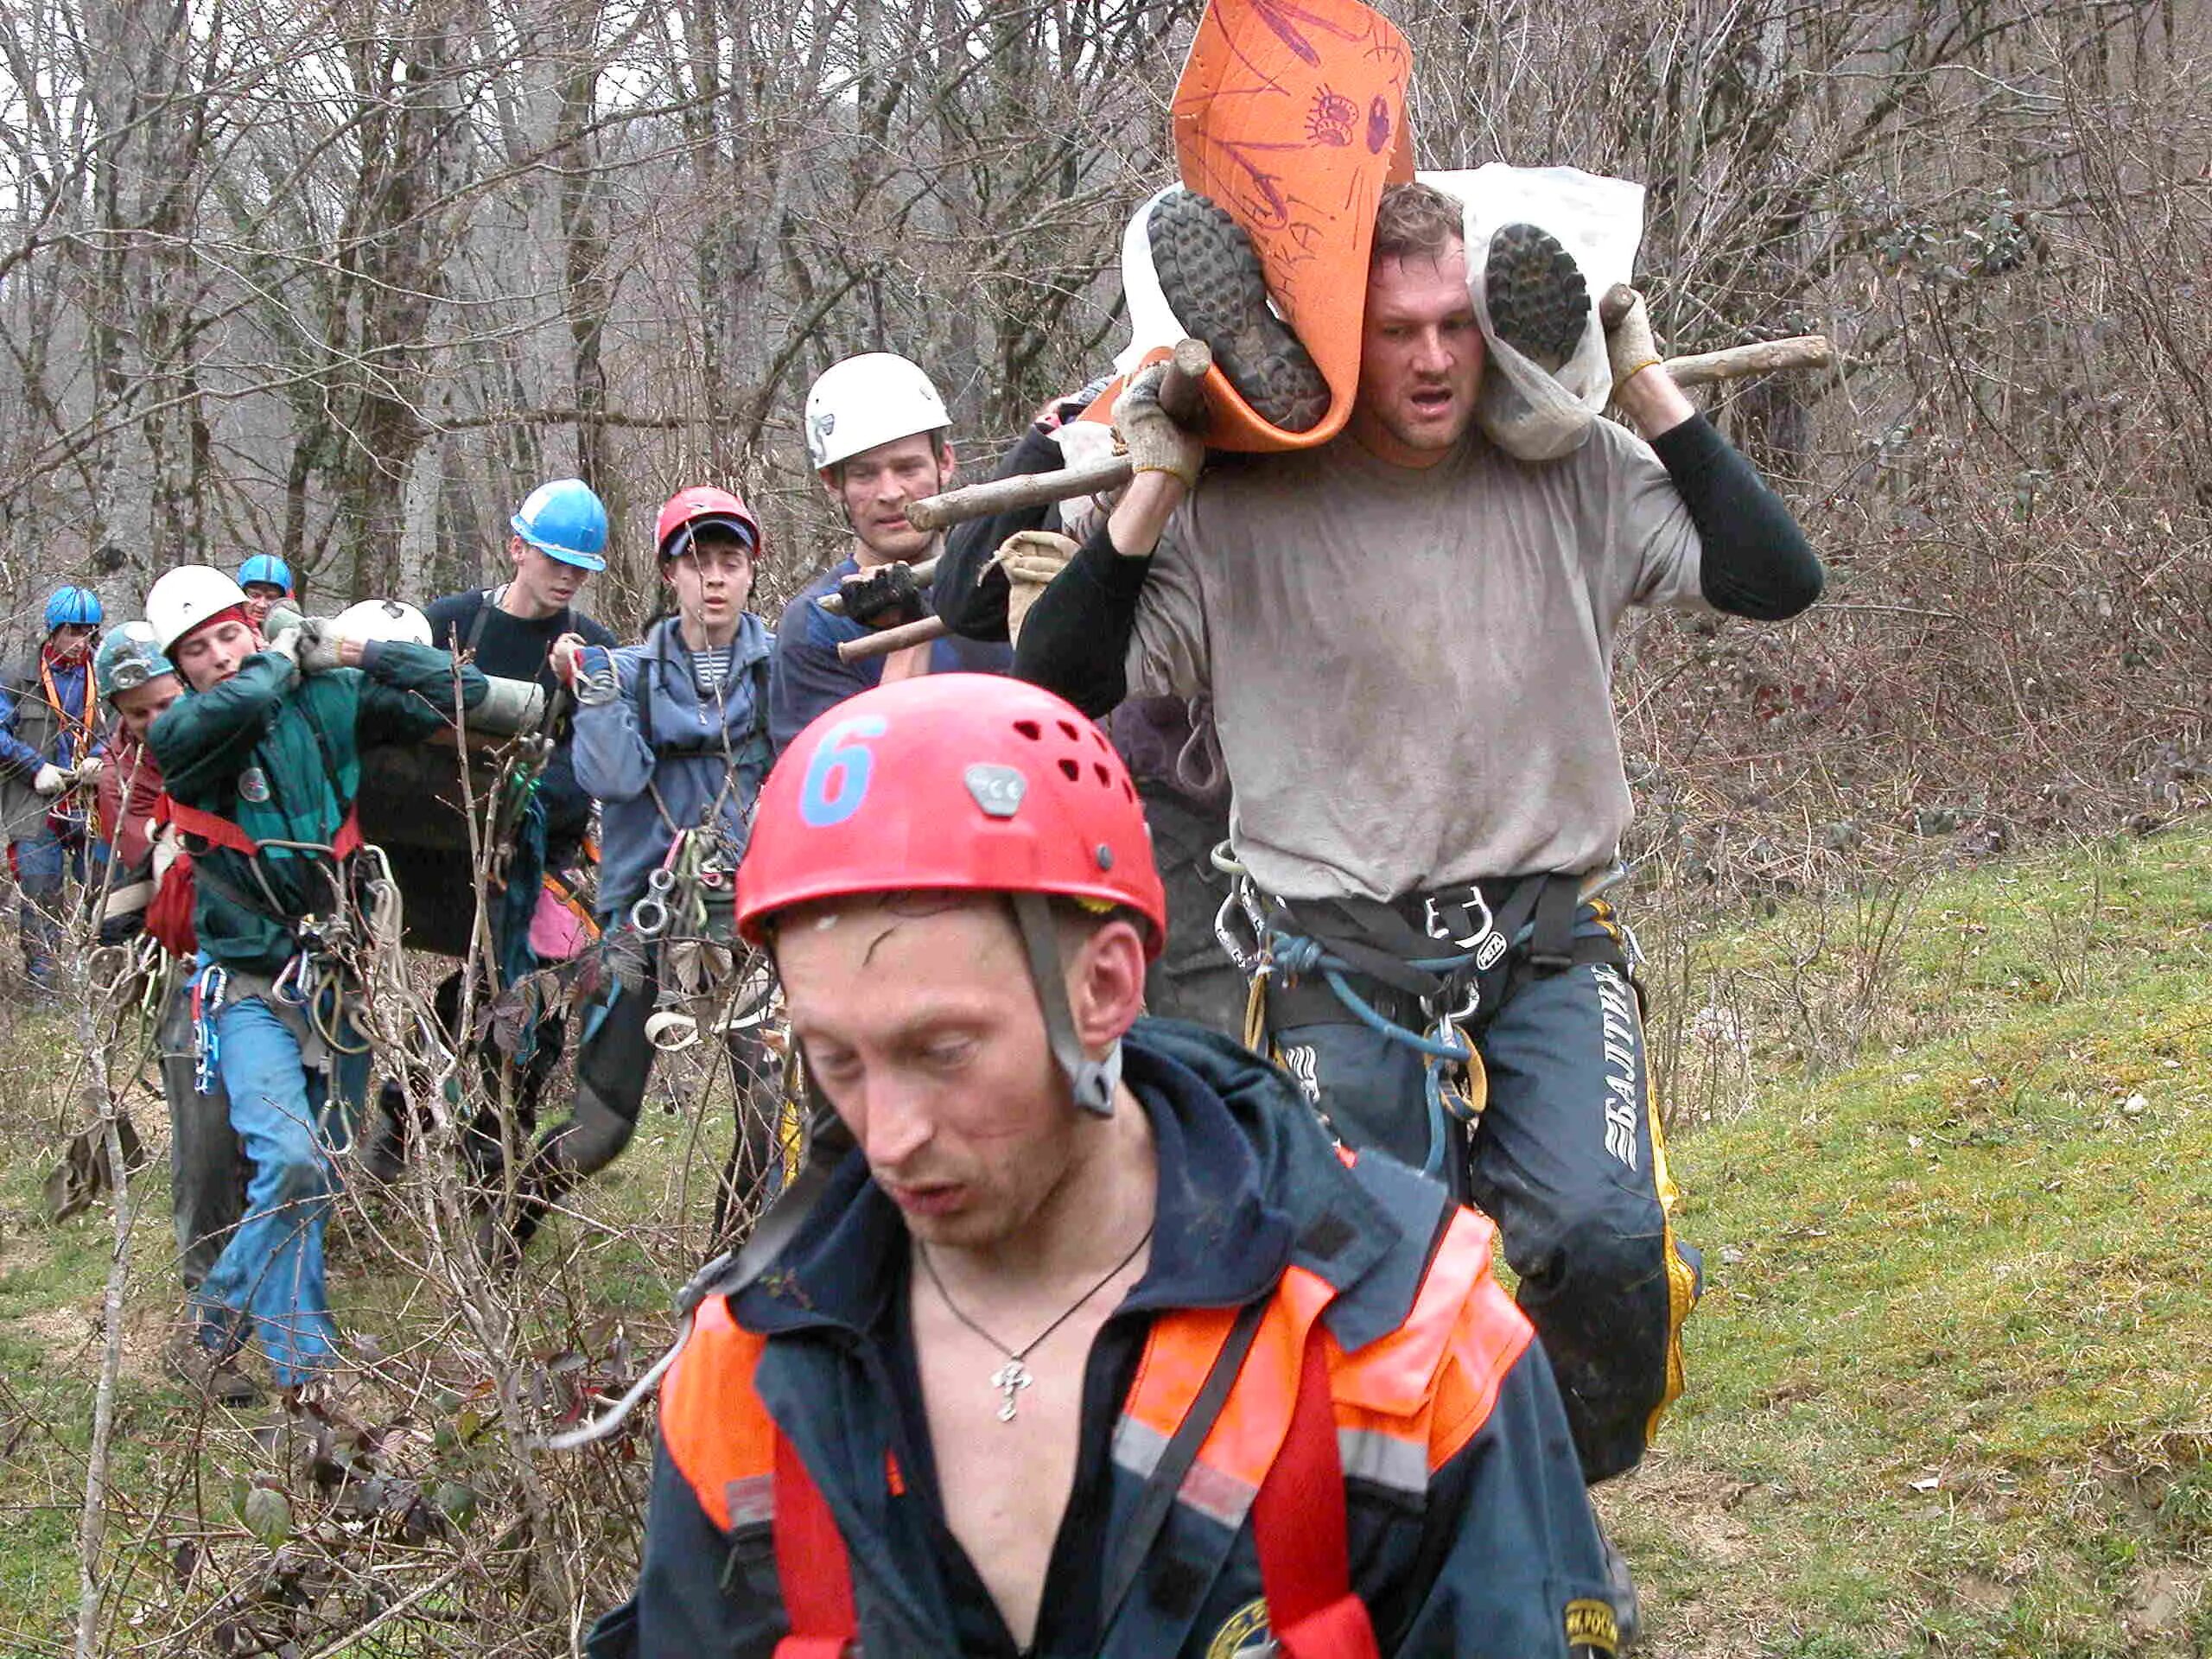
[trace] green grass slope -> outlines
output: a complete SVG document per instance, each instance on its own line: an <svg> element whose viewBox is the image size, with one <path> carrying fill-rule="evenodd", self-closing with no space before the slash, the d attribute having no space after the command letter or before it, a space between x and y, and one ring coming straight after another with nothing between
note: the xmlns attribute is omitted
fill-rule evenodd
<svg viewBox="0 0 2212 1659"><path fill-rule="evenodd" d="M1690 1388L1643 1471L1613 1491L1607 1510L1647 1589L1657 1652L1838 1659L1896 1654L2063 1656L2212 1655L2212 1325L2203 1287L2212 1232L2212 834L2195 830L1985 871L1923 891L1887 969L1870 1028L1903 1036L1874 1061L1817 1077L1774 1065L1749 1109L1677 1147L1688 1200L1682 1230L1707 1253L1709 1289L1688 1338ZM1797 950L1808 918L1786 913L1715 951L1717 973L1741 985Z"/></svg>

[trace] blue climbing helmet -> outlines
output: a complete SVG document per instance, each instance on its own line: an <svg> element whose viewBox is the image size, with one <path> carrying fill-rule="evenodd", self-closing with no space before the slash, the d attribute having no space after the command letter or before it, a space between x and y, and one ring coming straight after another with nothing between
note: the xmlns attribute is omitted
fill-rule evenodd
<svg viewBox="0 0 2212 1659"><path fill-rule="evenodd" d="M118 692L131 690L175 671L156 645L152 625L140 620L124 623L104 637L94 658L94 671L99 696L111 700Z"/></svg>
<svg viewBox="0 0 2212 1659"><path fill-rule="evenodd" d="M238 569L235 579L242 589L257 582L277 587L284 597L291 597L295 592L292 574L286 561L276 556L264 554L248 556Z"/></svg>
<svg viewBox="0 0 2212 1659"><path fill-rule="evenodd" d="M514 533L553 558L589 571L604 571L608 520L605 506L594 492L580 479L564 479L545 483L531 492L511 521Z"/></svg>
<svg viewBox="0 0 2212 1659"><path fill-rule="evenodd" d="M44 625L48 632L64 626L99 626L104 615L102 602L95 593L81 587L66 586L58 589L48 598L44 609Z"/></svg>

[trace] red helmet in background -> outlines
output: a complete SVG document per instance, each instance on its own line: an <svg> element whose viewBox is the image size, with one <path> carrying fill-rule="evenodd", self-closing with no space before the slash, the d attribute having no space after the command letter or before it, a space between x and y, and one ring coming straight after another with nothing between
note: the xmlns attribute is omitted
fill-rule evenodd
<svg viewBox="0 0 2212 1659"><path fill-rule="evenodd" d="M1141 805L1125 764L1095 724L1058 696L1024 682L994 675L947 673L881 685L837 704L798 734L762 785L747 851L737 874L736 920L746 938L758 944L772 913L809 901L864 893L924 890L1055 895L1131 909L1146 920L1147 957L1157 957L1166 937L1166 899Z"/></svg>
<svg viewBox="0 0 2212 1659"><path fill-rule="evenodd" d="M689 486L671 497L658 514L655 539L658 557L666 561L688 552L696 531L711 526L728 529L741 537L750 552L758 556L762 538L759 521L740 495L714 486Z"/></svg>

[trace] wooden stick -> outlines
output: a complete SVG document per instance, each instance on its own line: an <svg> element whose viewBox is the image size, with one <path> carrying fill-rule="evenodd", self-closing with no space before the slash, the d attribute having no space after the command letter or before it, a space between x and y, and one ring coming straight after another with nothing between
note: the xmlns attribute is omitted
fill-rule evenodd
<svg viewBox="0 0 2212 1659"><path fill-rule="evenodd" d="M931 614L916 621L873 632L853 640L841 642L837 648L840 661L851 662L888 654L907 647L931 642L949 634L950 629L941 618Z"/></svg>
<svg viewBox="0 0 2212 1659"><path fill-rule="evenodd" d="M934 531L970 519L1122 487L1133 474L1127 457L1115 457L1056 473L1018 475L950 492L911 504L906 511L909 522L919 530ZM1203 431L1205 422L1203 381L1212 363L1211 353L1203 341L1185 338L1174 346L1160 390L1161 407L1185 429Z"/></svg>
<svg viewBox="0 0 2212 1659"><path fill-rule="evenodd" d="M1827 337L1816 334L1790 337L1669 359L1661 365L1678 386L1688 388L1766 372L1827 370L1834 365L1834 349ZM1609 333L1625 317L1637 297L1636 290L1625 283L1616 283L1604 295L1599 306L1600 326Z"/></svg>
<svg viewBox="0 0 2212 1659"><path fill-rule="evenodd" d="M820 596L816 601L818 608L830 614L841 616L844 614L844 602L842 592L835 592ZM912 564L912 570L918 583L928 583L937 569L938 558L932 557Z"/></svg>
<svg viewBox="0 0 2212 1659"><path fill-rule="evenodd" d="M906 510L910 522L920 528L938 529L969 519L1112 491L1125 486L1133 474L1127 457L1114 457L1056 472L1015 476L947 493L915 502ZM1662 365L1679 385L1688 388L1769 372L1827 370L1834 365L1832 343L1823 335L1807 335L1745 345L1669 359Z"/></svg>
<svg viewBox="0 0 2212 1659"><path fill-rule="evenodd" d="M1662 366L1677 385L1686 388L1718 383L1752 375L1783 372L1822 371L1833 367L1835 357L1830 340L1824 335L1813 334L1763 341L1668 359Z"/></svg>

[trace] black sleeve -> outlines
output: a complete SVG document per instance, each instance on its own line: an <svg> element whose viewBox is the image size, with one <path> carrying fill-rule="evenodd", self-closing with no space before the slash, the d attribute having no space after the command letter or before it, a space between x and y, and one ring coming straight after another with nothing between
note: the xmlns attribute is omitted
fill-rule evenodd
<svg viewBox="0 0 2212 1659"><path fill-rule="evenodd" d="M1150 557L1127 557L1116 552L1103 522L1039 598L1025 620L1015 651L1014 676L1052 690L1094 718L1103 717L1127 693L1126 661L1142 587L1151 564Z"/></svg>
<svg viewBox="0 0 2212 1659"><path fill-rule="evenodd" d="M432 643L441 649L456 652L461 648L484 598L481 589L473 589L446 595L434 601L425 614L432 632Z"/></svg>
<svg viewBox="0 0 2212 1659"><path fill-rule="evenodd" d="M1007 537L1020 531L1052 527L1056 503L970 519L950 531L932 581L931 607L955 633L981 641L1004 642L1007 638L1008 582L1002 570L983 569ZM1051 437L1033 424L1001 462L994 477L1001 478L1062 470L1064 454Z"/></svg>
<svg viewBox="0 0 2212 1659"><path fill-rule="evenodd" d="M1688 508L1701 542L1700 582L1705 599L1722 612L1756 620L1781 620L1798 614L1819 599L1825 583L1824 569L1789 509L1701 413L1653 439L1652 446Z"/></svg>

